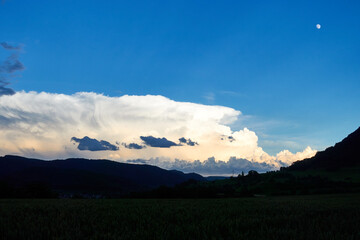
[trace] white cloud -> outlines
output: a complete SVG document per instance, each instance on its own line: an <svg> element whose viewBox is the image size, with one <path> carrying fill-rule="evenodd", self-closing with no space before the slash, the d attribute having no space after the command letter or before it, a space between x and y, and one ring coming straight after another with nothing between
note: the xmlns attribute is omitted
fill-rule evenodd
<svg viewBox="0 0 360 240"><path fill-rule="evenodd" d="M280 152L276 155L276 159L283 162L288 165L295 161L300 160L311 157L314 155L314 150L312 149L308 146L304 151L300 152L298 152L294 154L287 150L284 150Z"/></svg>
<svg viewBox="0 0 360 240"><path fill-rule="evenodd" d="M208 92L202 97L205 97L203 98L209 102L214 102L215 100L215 94L212 92Z"/></svg>
<svg viewBox="0 0 360 240"><path fill-rule="evenodd" d="M109 97L94 93L78 93L71 95L30 92L19 92L13 95L0 96L0 154L17 154L32 157L55 158L77 157L100 158L106 158L123 161L136 158L146 159L155 158L180 159L188 161L203 160L213 157L218 160L227 161L232 157L245 159L256 162L261 162L279 167L283 162L288 164L294 161L314 155L315 151L310 148L306 148L304 152L293 154L286 150L282 151L276 156L271 156L264 152L258 145L258 137L254 132L244 128L239 131L232 131L229 125L237 120L241 112L229 107L204 105L186 102L177 102L162 96L133 96ZM149 147L141 149L130 149L120 146L119 151L100 151L96 152L84 151L79 151L74 143L69 140L73 137L81 138L85 136L114 143L132 143L143 144L139 136L153 136L159 138L164 137L170 141L176 142L182 137L195 141L200 145L190 146L180 146L169 148L157 148ZM235 141L229 141L227 136L232 136Z"/></svg>

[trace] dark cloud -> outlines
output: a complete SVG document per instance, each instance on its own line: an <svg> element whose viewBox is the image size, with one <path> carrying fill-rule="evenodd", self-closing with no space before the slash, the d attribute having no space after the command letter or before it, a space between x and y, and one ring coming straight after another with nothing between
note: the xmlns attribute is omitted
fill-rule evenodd
<svg viewBox="0 0 360 240"><path fill-rule="evenodd" d="M100 151L107 151L105 150L111 151L115 151L119 149L118 147L106 141L102 140L99 141L95 139L90 138L86 136L84 138L80 139L81 138L72 137L71 140L72 141L79 143L78 148L79 150Z"/></svg>
<svg viewBox="0 0 360 240"><path fill-rule="evenodd" d="M227 140L231 142L236 141L236 140L233 136L229 136L223 135L223 137L221 137L221 140Z"/></svg>
<svg viewBox="0 0 360 240"><path fill-rule="evenodd" d="M25 69L24 65L19 61L19 51L23 48L20 46L13 46L5 42L0 43L0 44L5 50L10 51L15 51L15 53L13 53L9 56L6 59L6 60L0 63L0 96L5 95L11 95L15 93L13 89L5 87L6 86L10 83L10 79L16 77L12 74L18 71L21 71Z"/></svg>
<svg viewBox="0 0 360 240"><path fill-rule="evenodd" d="M10 73L14 73L16 71L20 71L25 69L24 65L18 60L18 54L12 54L1 64L0 68L0 72L10 74Z"/></svg>
<svg viewBox="0 0 360 240"><path fill-rule="evenodd" d="M23 48L20 46L13 46L5 42L1 42L0 44L4 49L9 50L20 50Z"/></svg>
<svg viewBox="0 0 360 240"><path fill-rule="evenodd" d="M193 146L198 145L198 143L191 140L192 139L187 139L183 137L181 138L179 138L179 142L185 144L190 145L188 146Z"/></svg>
<svg viewBox="0 0 360 240"><path fill-rule="evenodd" d="M4 87L5 86L1 86L1 80L0 83L0 96L5 95L11 95L15 94L15 91L13 89Z"/></svg>
<svg viewBox="0 0 360 240"><path fill-rule="evenodd" d="M189 139L188 138L187 145L192 146L198 145L198 143L193 141Z"/></svg>
<svg viewBox="0 0 360 240"><path fill-rule="evenodd" d="M143 140L145 144L151 147L168 148L172 147L173 146L180 146L174 142L170 141L163 137L164 138L156 138L152 136L140 136L141 140Z"/></svg>
<svg viewBox="0 0 360 240"><path fill-rule="evenodd" d="M214 157L212 157L202 162L198 160L192 162L183 160L167 161L162 160L158 159L151 159L143 163L152 165L156 165L163 168L171 170L173 169L185 172L187 173L194 172L204 175L225 175L240 174L242 171L246 173L251 170L254 170L260 172L265 172L279 169L275 165L264 163L255 162L244 159L232 157L226 162L224 161L216 161Z"/></svg>
<svg viewBox="0 0 360 240"><path fill-rule="evenodd" d="M141 149L146 148L146 146L137 144L136 143L132 143L128 144L124 143L122 144L125 148L132 149Z"/></svg>

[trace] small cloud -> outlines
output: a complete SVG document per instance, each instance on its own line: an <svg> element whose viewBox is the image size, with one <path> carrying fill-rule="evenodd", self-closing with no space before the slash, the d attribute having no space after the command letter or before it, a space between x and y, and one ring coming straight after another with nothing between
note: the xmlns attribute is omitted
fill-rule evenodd
<svg viewBox="0 0 360 240"><path fill-rule="evenodd" d="M233 97L243 97L247 96L245 94L233 91L229 91L223 90L224 91L219 91L219 93L223 95L227 95Z"/></svg>
<svg viewBox="0 0 360 240"><path fill-rule="evenodd" d="M99 141L95 139L90 138L86 136L84 138L80 139L81 138L72 137L71 140L72 141L79 143L78 148L78 149L82 151L86 150L91 151L115 151L119 149L118 147L106 141L102 140Z"/></svg>
<svg viewBox="0 0 360 240"><path fill-rule="evenodd" d="M207 93L203 96L208 102L214 102L215 100L215 94L211 92L209 92Z"/></svg>
<svg viewBox="0 0 360 240"><path fill-rule="evenodd" d="M192 146L198 145L198 143L193 141L189 139L188 140L187 145Z"/></svg>
<svg viewBox="0 0 360 240"><path fill-rule="evenodd" d="M122 144L125 148L132 149L137 149L137 150L141 149L146 148L146 146L137 144L138 143L129 143L131 144L122 143Z"/></svg>
<svg viewBox="0 0 360 240"><path fill-rule="evenodd" d="M224 135L221 137L221 140L225 141L223 140L228 140L230 142L236 141L236 139L232 136L228 136Z"/></svg>
<svg viewBox="0 0 360 240"><path fill-rule="evenodd" d="M164 138L156 138L152 136L140 136L141 140L143 140L145 144L151 147L168 148L172 147L173 146L180 146L174 142L170 141L163 137Z"/></svg>
<svg viewBox="0 0 360 240"><path fill-rule="evenodd" d="M22 48L23 47L19 45L17 46L13 46L5 42L1 42L0 44L4 49L9 50L21 50Z"/></svg>
<svg viewBox="0 0 360 240"><path fill-rule="evenodd" d="M191 140L192 139L187 139L183 137L181 138L179 138L180 145L181 143L186 144L190 146L200 145L198 143Z"/></svg>

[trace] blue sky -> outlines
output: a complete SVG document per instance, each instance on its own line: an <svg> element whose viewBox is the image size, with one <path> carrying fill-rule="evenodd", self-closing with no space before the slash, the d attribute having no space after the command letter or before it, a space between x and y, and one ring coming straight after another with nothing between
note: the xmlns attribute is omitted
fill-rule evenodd
<svg viewBox="0 0 360 240"><path fill-rule="evenodd" d="M241 111L244 116L231 127L236 130L246 127L256 132L259 138L259 145L270 153L275 153L285 148L294 151L299 151L308 146L320 150L340 140L359 126L360 112L360 1L146 1L30 1L8 0L0 4L0 41L25 45L20 58L27 69L8 86L17 90L71 94L81 91L103 93L109 96L154 94L165 96L173 100L231 107ZM321 29L315 27L319 22Z"/></svg>

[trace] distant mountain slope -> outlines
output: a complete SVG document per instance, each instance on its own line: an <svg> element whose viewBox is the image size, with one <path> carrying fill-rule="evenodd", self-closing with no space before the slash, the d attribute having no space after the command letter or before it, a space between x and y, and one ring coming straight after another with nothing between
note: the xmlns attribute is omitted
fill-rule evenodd
<svg viewBox="0 0 360 240"><path fill-rule="evenodd" d="M227 179L230 177L226 176L207 176L209 177L205 177L207 181L213 181Z"/></svg>
<svg viewBox="0 0 360 240"><path fill-rule="evenodd" d="M286 169L291 170L297 170L320 169L335 170L340 168L347 167L360 166L360 126L358 129L349 135L344 139L340 142L335 144L335 146L327 148L325 151L318 152L314 157L295 162Z"/></svg>
<svg viewBox="0 0 360 240"><path fill-rule="evenodd" d="M163 185L168 186L173 186L191 179L200 180L206 180L198 174L185 174L182 172L173 170L169 171L153 166L122 163L106 160L73 159L46 161L36 159L32 159L16 156L7 155L0 158L0 181L6 182L14 186L22 186L33 183L44 183L52 189L61 192L104 193L115 193L120 195L135 191L149 190Z"/></svg>

